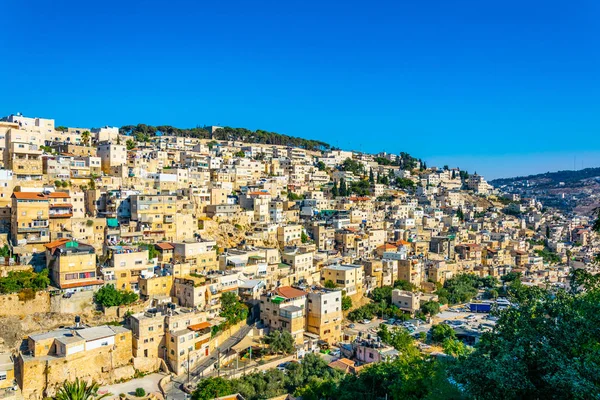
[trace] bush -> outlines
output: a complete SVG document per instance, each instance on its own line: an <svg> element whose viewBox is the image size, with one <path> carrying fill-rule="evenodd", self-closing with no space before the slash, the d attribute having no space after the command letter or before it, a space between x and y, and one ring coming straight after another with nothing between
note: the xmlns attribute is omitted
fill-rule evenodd
<svg viewBox="0 0 600 400"><path fill-rule="evenodd" d="M431 338L434 343L443 343L447 339L456 339L456 334L453 328L446 324L440 324L434 325L431 329Z"/></svg>
<svg viewBox="0 0 600 400"><path fill-rule="evenodd" d="M142 388L137 388L135 391L136 398L137 397L144 397L146 394L145 390Z"/></svg>
<svg viewBox="0 0 600 400"><path fill-rule="evenodd" d="M352 306L352 299L348 296L343 295L342 298L341 305L342 303L342 310L345 311L349 310Z"/></svg>
<svg viewBox="0 0 600 400"><path fill-rule="evenodd" d="M50 282L48 275L48 269L45 268L38 273L31 271L12 271L8 273L6 277L0 278L0 294L7 294L19 292L28 289L33 292L43 290L49 286Z"/></svg>
<svg viewBox="0 0 600 400"><path fill-rule="evenodd" d="M94 297L94 301L104 307L111 307L116 306L127 305L132 303L138 300L138 295L132 292L128 291L124 291L115 289L114 285L108 285L104 286L95 293Z"/></svg>

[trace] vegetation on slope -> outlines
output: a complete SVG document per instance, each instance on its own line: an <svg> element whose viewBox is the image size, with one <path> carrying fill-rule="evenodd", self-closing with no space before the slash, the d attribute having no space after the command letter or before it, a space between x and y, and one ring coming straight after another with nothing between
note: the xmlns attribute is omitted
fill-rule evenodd
<svg viewBox="0 0 600 400"><path fill-rule="evenodd" d="M136 125L125 125L120 128L120 133L133 135L139 141L146 141L155 136L157 132L167 135L206 139L223 140L233 140L254 143L278 145L288 145L309 150L326 150L332 148L329 144L322 141L294 137L278 133L261 130L254 131L243 128L224 127L216 130L212 135L208 130L203 127L187 128L178 128L168 125L163 125L155 126L143 124Z"/></svg>

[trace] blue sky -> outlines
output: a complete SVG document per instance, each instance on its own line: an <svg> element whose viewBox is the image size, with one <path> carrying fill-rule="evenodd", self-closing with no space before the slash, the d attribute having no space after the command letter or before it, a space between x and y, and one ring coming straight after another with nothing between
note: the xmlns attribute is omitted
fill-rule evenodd
<svg viewBox="0 0 600 400"><path fill-rule="evenodd" d="M57 124L85 127L142 123L188 126L215 124L261 129L323 140L340 147L368 151L408 152L436 164L458 166L493 177L572 168L574 155L587 166L600 166L600 23L600 1L371 1L367 2L279 1L103 1L99 2L4 0L3 5L3 28L0 34L3 56L0 65L0 115L21 112L25 115L56 118Z"/></svg>

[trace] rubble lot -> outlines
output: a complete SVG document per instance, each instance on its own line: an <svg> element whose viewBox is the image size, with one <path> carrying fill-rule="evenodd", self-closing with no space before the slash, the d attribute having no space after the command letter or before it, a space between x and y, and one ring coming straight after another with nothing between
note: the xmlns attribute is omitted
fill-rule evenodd
<svg viewBox="0 0 600 400"><path fill-rule="evenodd" d="M237 247L239 243L251 241L251 245L277 248L278 244L276 238L262 237L253 234L248 224L247 218L240 218L218 221L208 219L203 221L204 226L201 233L207 237L214 239L220 249Z"/></svg>

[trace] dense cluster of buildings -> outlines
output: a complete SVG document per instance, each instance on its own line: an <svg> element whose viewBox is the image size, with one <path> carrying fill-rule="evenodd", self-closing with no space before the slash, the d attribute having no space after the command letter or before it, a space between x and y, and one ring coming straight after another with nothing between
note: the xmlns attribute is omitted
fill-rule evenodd
<svg viewBox="0 0 600 400"><path fill-rule="evenodd" d="M393 303L413 315L424 302L435 299L435 285L463 273L499 277L511 271L521 272L525 283L534 285L565 284L570 269L590 264L598 251L585 216L567 216L545 208L533 198L506 197L488 184L480 174L468 175L457 169L425 167L418 162L405 170L397 155L384 153L372 155L339 150L311 151L294 147L161 135L142 142L112 126L97 129L56 127L54 120L11 115L0 120L0 240L11 249L10 265L48 270L53 293L93 292L107 284L138 294L145 307L128 316L127 327L106 326L65 329L29 335L27 346L11 355L0 355L0 367L8 370L0 384L16 379L24 394L40 398L47 393L48 381L85 376L115 382L118 371L134 361L152 360L179 375L206 359L217 346L210 330L221 321L221 296L231 291L252 308L251 315L262 327L290 332L298 349L318 343L336 344L343 339L342 297L349 296L357 303L372 289L402 280L412 283L416 291L393 291ZM394 351L372 339L360 338L356 353L361 363L380 361L394 356ZM366 192L353 184L368 181ZM346 196L336 192L342 185L349 188ZM359 167L344 168L347 159ZM18 364L16 376L9 364Z"/></svg>

